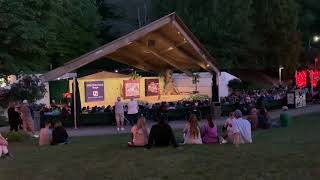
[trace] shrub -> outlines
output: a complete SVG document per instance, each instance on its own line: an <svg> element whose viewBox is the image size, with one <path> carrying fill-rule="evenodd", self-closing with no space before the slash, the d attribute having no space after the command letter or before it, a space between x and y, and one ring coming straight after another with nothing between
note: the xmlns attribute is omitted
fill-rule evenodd
<svg viewBox="0 0 320 180"><path fill-rule="evenodd" d="M10 142L21 142L31 137L30 136L30 135L24 132L9 132L6 137L9 143Z"/></svg>

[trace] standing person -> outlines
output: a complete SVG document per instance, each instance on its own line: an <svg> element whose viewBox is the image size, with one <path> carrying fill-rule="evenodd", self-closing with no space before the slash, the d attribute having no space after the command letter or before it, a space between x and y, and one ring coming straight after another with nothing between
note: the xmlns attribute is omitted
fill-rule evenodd
<svg viewBox="0 0 320 180"><path fill-rule="evenodd" d="M152 126L152 128L151 128L148 140L147 148L149 149L150 148L154 145L160 147L165 147L170 145L171 143L174 147L178 147L175 136L171 127L167 122L167 120L166 116L162 115L157 117L158 123Z"/></svg>
<svg viewBox="0 0 320 180"><path fill-rule="evenodd" d="M122 102L120 97L117 97L117 102L115 102L115 117L117 125L117 131L124 131L124 106L123 102Z"/></svg>
<svg viewBox="0 0 320 180"><path fill-rule="evenodd" d="M141 116L138 120L136 124L131 128L131 137L132 137L130 142L128 142L128 145L132 147L142 147L146 145L148 141L148 130L145 123L145 118Z"/></svg>
<svg viewBox="0 0 320 180"><path fill-rule="evenodd" d="M189 121L185 126L184 131L184 144L202 144L201 134L200 133L200 129L198 125L198 121L196 115L192 114Z"/></svg>
<svg viewBox="0 0 320 180"><path fill-rule="evenodd" d="M247 120L242 118L242 113L240 110L236 110L235 113L235 118L236 118L233 122L232 127L232 131L233 133L231 137L233 143L237 148L240 144L251 143L252 143L251 126L250 122Z"/></svg>
<svg viewBox="0 0 320 180"><path fill-rule="evenodd" d="M212 117L213 116L209 116L211 115L207 116L207 122L202 126L201 130L201 134L202 142L205 144L213 144L218 143L219 138L218 137L217 127L214 123Z"/></svg>
<svg viewBox="0 0 320 180"><path fill-rule="evenodd" d="M138 102L132 97L130 101L128 103L128 118L131 124L132 125L136 124L136 123L138 116L138 112L139 108L138 106Z"/></svg>
<svg viewBox="0 0 320 180"><path fill-rule="evenodd" d="M14 103L10 103L7 113L8 113L9 124L10 126L10 131L14 131L17 132L19 128L20 118L20 114L15 110L15 106Z"/></svg>
<svg viewBox="0 0 320 180"><path fill-rule="evenodd" d="M28 104L27 101L22 101L24 102L17 106L17 109L20 114L20 115L22 122L23 130L27 132L31 132L31 133L35 138L34 122L32 118L30 109Z"/></svg>

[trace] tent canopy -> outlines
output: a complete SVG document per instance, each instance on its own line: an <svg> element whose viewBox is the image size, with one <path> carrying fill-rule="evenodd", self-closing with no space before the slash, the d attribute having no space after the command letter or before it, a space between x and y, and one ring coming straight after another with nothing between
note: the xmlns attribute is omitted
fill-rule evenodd
<svg viewBox="0 0 320 180"><path fill-rule="evenodd" d="M193 71L197 71L203 69L209 72L219 73L215 59L212 57L176 14L172 13L120 38L113 41L75 59L49 72L42 76L42 80L45 82L55 79L65 74L73 71L98 59L105 58L106 62L109 59L132 66L145 71L156 72L161 72L167 69L175 69L185 73L191 76Z"/></svg>

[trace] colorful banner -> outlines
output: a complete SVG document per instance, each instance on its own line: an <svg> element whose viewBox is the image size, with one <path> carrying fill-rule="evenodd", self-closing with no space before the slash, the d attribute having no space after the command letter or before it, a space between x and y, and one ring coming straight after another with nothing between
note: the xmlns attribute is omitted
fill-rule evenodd
<svg viewBox="0 0 320 180"><path fill-rule="evenodd" d="M159 79L145 79L145 96L158 96L159 94Z"/></svg>
<svg viewBox="0 0 320 180"><path fill-rule="evenodd" d="M89 82L85 82L85 101L88 102L95 102L104 101L104 81L91 81Z"/></svg>
<svg viewBox="0 0 320 180"><path fill-rule="evenodd" d="M124 95L125 99L128 99L132 97L137 98L141 97L140 96L140 80L124 80L123 83L124 89L123 87L124 91Z"/></svg>

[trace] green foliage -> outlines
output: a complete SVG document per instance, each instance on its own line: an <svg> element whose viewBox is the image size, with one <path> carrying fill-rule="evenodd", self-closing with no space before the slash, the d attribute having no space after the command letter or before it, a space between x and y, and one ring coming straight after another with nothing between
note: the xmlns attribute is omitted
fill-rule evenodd
<svg viewBox="0 0 320 180"><path fill-rule="evenodd" d="M232 79L234 80L230 80L228 84L228 87L233 90L241 90L243 87L241 80L237 79Z"/></svg>
<svg viewBox="0 0 320 180"><path fill-rule="evenodd" d="M206 47L217 59L222 68L231 69L257 69L255 70L270 69L276 72L280 64L291 70L295 68L301 51L300 46L301 46L297 26L298 19L297 12L297 4L292 0L271 0L267 1L255 0L223 1L219 0L201 0L197 1L191 0L178 0L174 1L168 0L155 0L153 5L156 16L159 17L174 11L178 14Z"/></svg>
<svg viewBox="0 0 320 180"><path fill-rule="evenodd" d="M9 132L6 137L8 142L23 142L25 140L30 138L30 135L24 132L20 131L16 132Z"/></svg>
<svg viewBox="0 0 320 180"><path fill-rule="evenodd" d="M0 67L1 73L6 74L17 73L21 71L48 70L50 64L53 64L54 67L60 65L67 60L80 55L98 45L99 41L97 39L98 28L97 25L100 18L98 14L96 5L90 0L64 0L54 1L32 0L0 0Z"/></svg>
<svg viewBox="0 0 320 180"><path fill-rule="evenodd" d="M0 88L0 106L3 107L7 107L10 101L11 102L20 102L24 100L27 100L32 103L43 98L46 92L47 92L45 86L40 80L37 76L25 75L23 75L17 82L10 85L10 89L4 88Z"/></svg>
<svg viewBox="0 0 320 180"><path fill-rule="evenodd" d="M209 96L208 95L204 95L197 94L193 95L190 95L192 96L183 99L183 101L199 101L197 100L203 101L210 100Z"/></svg>

